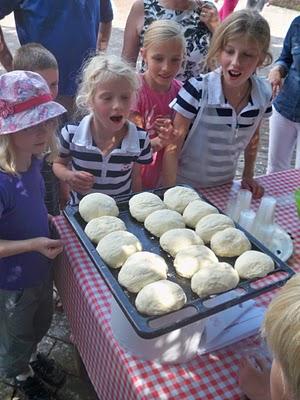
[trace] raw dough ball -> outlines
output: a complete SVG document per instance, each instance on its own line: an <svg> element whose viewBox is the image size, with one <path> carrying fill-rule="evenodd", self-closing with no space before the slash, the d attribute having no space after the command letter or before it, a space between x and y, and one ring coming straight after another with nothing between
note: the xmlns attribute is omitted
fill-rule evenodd
<svg viewBox="0 0 300 400"><path fill-rule="evenodd" d="M213 294L217 294L234 288L238 285L239 281L239 277L237 272L230 264L223 262L215 264L209 267L202 268L195 274L193 276L191 280L191 285L192 291L196 293L200 298L206 297Z"/></svg>
<svg viewBox="0 0 300 400"><path fill-rule="evenodd" d="M178 228L176 229L172 229L164 233L160 238L160 246L167 252L174 257L178 251L182 250L187 247L193 245L198 245L196 244L202 245L203 243L202 239L192 230L183 228Z"/></svg>
<svg viewBox="0 0 300 400"><path fill-rule="evenodd" d="M132 216L137 220L143 223L147 216L151 214L152 212L166 208L166 206L162 200L156 195L152 193L148 192L145 192L134 195L129 201L129 209Z"/></svg>
<svg viewBox="0 0 300 400"><path fill-rule="evenodd" d="M142 252L138 252L132 255L126 260L121 269L119 273L118 278L119 283L123 286L129 291L134 293L138 293L143 287L150 283L163 279L167 279L167 274L168 268L166 263L164 259L160 256L156 254L144 251Z"/></svg>
<svg viewBox="0 0 300 400"><path fill-rule="evenodd" d="M214 234L211 239L210 246L211 248L217 256L228 257L233 257L238 256L247 251L251 249L251 244L247 237L241 230L234 228L227 228Z"/></svg>
<svg viewBox="0 0 300 400"><path fill-rule="evenodd" d="M112 268L120 268L124 263L130 255L142 250L142 245L136 236L129 232L125 231L115 231L108 234L102 239L100 241L96 249L105 263L109 265Z"/></svg>
<svg viewBox="0 0 300 400"><path fill-rule="evenodd" d="M182 250L177 253L174 262L174 266L178 275L186 278L190 278L197 272L202 268L217 264L218 260L215 254L207 247L203 245L192 245Z"/></svg>
<svg viewBox="0 0 300 400"><path fill-rule="evenodd" d="M83 197L79 204L79 212L82 218L87 222L95 218L102 216L119 216L119 210L114 199L106 194L98 193L92 193Z"/></svg>
<svg viewBox="0 0 300 400"><path fill-rule="evenodd" d="M259 277L263 277L269 273L269 272L273 271L275 267L274 262L270 256L258 251L252 250L247 251L237 258L234 266L240 277L244 279L251 279Z"/></svg>
<svg viewBox="0 0 300 400"><path fill-rule="evenodd" d="M183 213L183 217L185 222L187 226L194 228L199 221L199 220L205 216L210 214L219 213L218 209L215 207L206 202L201 200L200 198L189 203L185 209Z"/></svg>
<svg viewBox="0 0 300 400"><path fill-rule="evenodd" d="M144 225L149 232L158 237L163 236L161 235L171 229L180 228L184 228L185 226L182 215L175 211L166 209L162 210L155 211L148 216L145 220Z"/></svg>
<svg viewBox="0 0 300 400"><path fill-rule="evenodd" d="M114 231L126 230L126 226L122 220L116 217L110 216L100 216L102 217L95 218L88 222L84 230L84 231L91 241L97 244L103 238L108 234Z"/></svg>
<svg viewBox="0 0 300 400"><path fill-rule="evenodd" d="M196 226L196 233L202 238L205 243L209 243L211 239L211 238L216 232L221 231L229 227L234 227L234 223L231 218L225 215L221 214L210 214L200 219Z"/></svg>
<svg viewBox="0 0 300 400"><path fill-rule="evenodd" d="M173 311L181 309L183 307L187 300L186 296L182 288L177 284L173 282L166 280L161 280L156 282L146 285L138 294L135 301L136 308L142 313L148 315L161 315Z"/></svg>
<svg viewBox="0 0 300 400"><path fill-rule="evenodd" d="M199 195L194 189L182 186L175 186L175 187L168 189L164 194L164 202L169 209L174 210L180 213L182 213L188 204L192 201L196 199L199 199Z"/></svg>

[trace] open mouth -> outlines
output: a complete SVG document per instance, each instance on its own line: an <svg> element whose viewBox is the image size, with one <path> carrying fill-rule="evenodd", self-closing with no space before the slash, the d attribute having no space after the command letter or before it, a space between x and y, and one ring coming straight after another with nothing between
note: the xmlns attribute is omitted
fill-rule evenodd
<svg viewBox="0 0 300 400"><path fill-rule="evenodd" d="M242 74L240 72L234 71L230 70L232 71L228 71L228 73L231 77L236 78L237 78Z"/></svg>
<svg viewBox="0 0 300 400"><path fill-rule="evenodd" d="M123 117L121 116L112 116L111 115L110 120L115 123L120 123L122 121Z"/></svg>

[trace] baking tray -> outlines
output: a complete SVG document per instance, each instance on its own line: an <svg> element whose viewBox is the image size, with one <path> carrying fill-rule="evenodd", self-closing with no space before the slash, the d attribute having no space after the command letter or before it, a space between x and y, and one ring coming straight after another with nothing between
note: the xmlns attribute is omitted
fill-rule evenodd
<svg viewBox="0 0 300 400"><path fill-rule="evenodd" d="M228 300L228 297L223 300L221 294L202 299L192 292L189 279L183 278L176 274L173 264L173 258L160 247L159 240L144 228L143 224L131 217L129 210L129 200L134 194L115 197L120 213L119 218L125 222L128 231L136 235L143 245L143 250L156 253L162 256L168 264L168 279L179 284L185 292L187 297L187 302L183 309L161 316L147 316L138 312L134 303L136 295L129 292L118 283L117 277L120 269L113 269L107 266L98 253L96 247L84 233L86 223L81 217L78 211L78 206L67 206L63 212L94 264L106 283L115 299L139 336L150 339L157 337L207 317L278 287L282 286L295 272L266 248L251 235L236 223L236 227L240 229L246 234L252 245L252 249L260 251L267 254L274 260L275 268L267 277L250 280L241 280L237 288L230 290L236 292L236 298ZM163 199L164 192L169 188L163 188L150 191ZM236 257L232 258L218 257L220 261L226 261L233 265ZM213 204L198 191L201 198L210 204ZM209 299L218 297L211 307Z"/></svg>

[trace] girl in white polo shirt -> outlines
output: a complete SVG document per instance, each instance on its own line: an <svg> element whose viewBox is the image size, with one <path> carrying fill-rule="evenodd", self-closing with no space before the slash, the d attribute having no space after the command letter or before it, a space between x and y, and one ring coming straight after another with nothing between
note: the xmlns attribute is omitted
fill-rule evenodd
<svg viewBox="0 0 300 400"><path fill-rule="evenodd" d="M271 56L269 52L270 32L268 23L259 13L246 10L242 10L229 15L217 29L212 40L208 55L207 62L212 72L187 81L171 105L177 111L173 125L177 129L178 139L177 144L168 150L169 162L174 164L174 171L173 182L177 178L177 183L187 183L197 187L204 187L220 185L229 182L234 178L240 154L244 151L244 167L242 179L242 187L252 191L254 197L258 198L263 195L263 189L253 178L259 135L259 129L262 119L271 115L271 89L269 84L263 79L255 75L256 69L271 62Z"/></svg>

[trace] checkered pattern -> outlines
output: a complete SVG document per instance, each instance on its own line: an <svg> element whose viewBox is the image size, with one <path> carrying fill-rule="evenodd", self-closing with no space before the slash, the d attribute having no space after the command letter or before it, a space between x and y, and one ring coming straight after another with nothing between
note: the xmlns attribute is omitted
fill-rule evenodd
<svg viewBox="0 0 300 400"><path fill-rule="evenodd" d="M256 336L213 353L196 358L185 364L173 365L162 365L154 362L141 360L126 353L115 340L110 327L110 292L82 247L72 229L64 217L55 217L55 224L65 244L65 251L56 268L56 281L71 328L74 339L95 389L101 399L143 400L152 399L168 400L172 399L239 400L241 396L237 381L238 359L246 348L260 349L260 341ZM294 237L294 255L289 262L296 271L300 272L300 236L299 223L292 195L295 190L300 184L300 171L292 170L259 178L260 183L264 185L267 193L277 198L276 221ZM236 182L233 186L225 185L221 187L202 190L208 199L224 210L231 194L239 188ZM259 301L266 306L275 293L273 292L260 296ZM254 202L255 209L259 202Z"/></svg>

